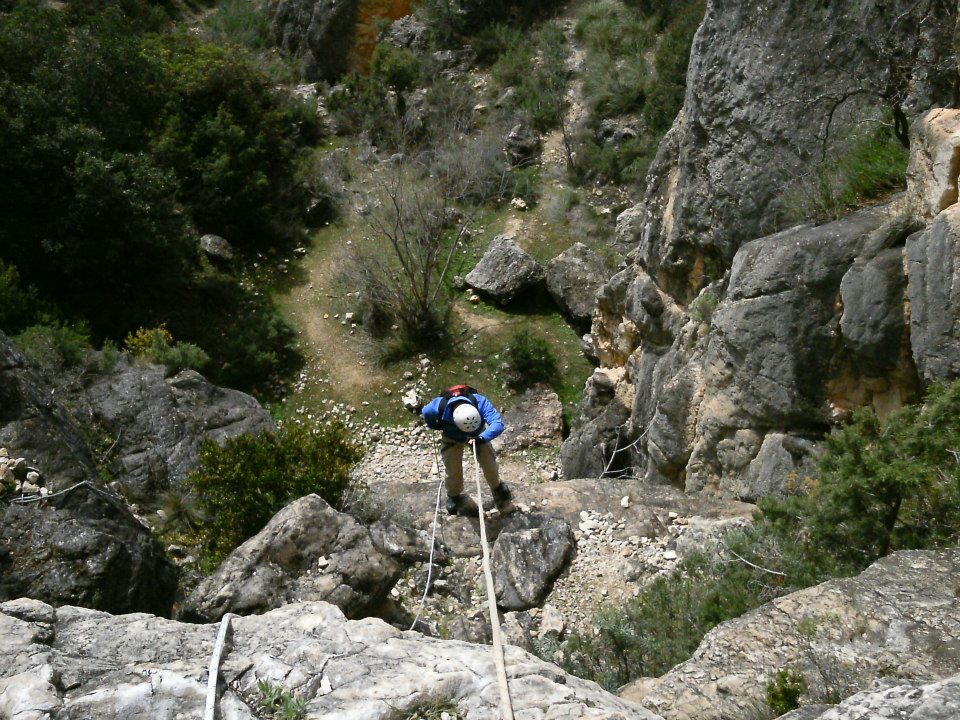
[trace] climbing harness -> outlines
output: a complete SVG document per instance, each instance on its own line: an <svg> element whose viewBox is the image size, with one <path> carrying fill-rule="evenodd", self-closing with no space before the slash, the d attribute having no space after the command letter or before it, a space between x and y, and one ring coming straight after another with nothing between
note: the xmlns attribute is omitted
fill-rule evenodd
<svg viewBox="0 0 960 720"><path fill-rule="evenodd" d="M443 476L440 471L440 457L436 440L434 446L435 459L438 479L438 483L436 503L431 537L430 550L428 565L428 573L425 587L416 616L409 630L415 629L424 608L426 599L430 589L432 578L433 562L436 536L442 491L444 486Z"/></svg>
<svg viewBox="0 0 960 720"><path fill-rule="evenodd" d="M481 496L480 473L476 441L473 446L475 480L478 500L478 509L483 563L493 642L494 659L496 668L499 688L502 720L514 720L512 706L506 674L504 655L499 618L496 602L494 584L490 566L483 506L480 500Z"/></svg>
<svg viewBox="0 0 960 720"><path fill-rule="evenodd" d="M234 615L226 612L221 621L208 671L208 680L204 720L215 720L218 680L220 663L231 621Z"/></svg>

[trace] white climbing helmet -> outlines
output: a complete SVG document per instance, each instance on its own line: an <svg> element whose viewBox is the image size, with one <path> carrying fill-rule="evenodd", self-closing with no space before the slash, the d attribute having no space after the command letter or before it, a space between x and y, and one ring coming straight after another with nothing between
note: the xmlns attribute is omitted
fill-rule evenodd
<svg viewBox="0 0 960 720"><path fill-rule="evenodd" d="M465 433L472 433L479 429L482 421L478 409L468 402L461 402L453 409L453 420L458 429Z"/></svg>

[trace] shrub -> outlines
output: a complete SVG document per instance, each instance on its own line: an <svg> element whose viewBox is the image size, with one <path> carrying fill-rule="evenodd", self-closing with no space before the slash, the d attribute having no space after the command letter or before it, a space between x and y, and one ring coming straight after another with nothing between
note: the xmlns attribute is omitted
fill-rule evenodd
<svg viewBox="0 0 960 720"><path fill-rule="evenodd" d="M506 381L509 387L515 390L523 390L539 383L553 384L558 381L559 375L557 363L549 343L543 338L523 330L514 333L506 349Z"/></svg>
<svg viewBox="0 0 960 720"><path fill-rule="evenodd" d="M820 164L807 176L777 199L777 227L811 220L821 222L837 219L847 212L875 199L905 187L905 173L909 152L886 128L880 127L852 139L846 152Z"/></svg>
<svg viewBox="0 0 960 720"><path fill-rule="evenodd" d="M371 61L371 72L373 76L379 79L386 85L399 93L406 93L415 87L420 75L420 60L410 51L387 43L376 45Z"/></svg>
<svg viewBox="0 0 960 720"><path fill-rule="evenodd" d="M191 343L175 342L165 325L150 329L140 328L134 333L129 333L125 341L125 349L135 357L146 362L164 365L170 374L186 369L202 369L209 361L209 356L199 347Z"/></svg>
<svg viewBox="0 0 960 720"><path fill-rule="evenodd" d="M698 323L703 323L710 324L714 312L719 303L719 298L713 291L707 291L700 294L690 305L690 315L692 319Z"/></svg>
<svg viewBox="0 0 960 720"><path fill-rule="evenodd" d="M89 330L84 324L70 325L54 321L48 324L30 326L14 337L14 341L33 364L46 370L52 371L76 366L80 364L90 346Z"/></svg>
<svg viewBox="0 0 960 720"><path fill-rule="evenodd" d="M350 470L363 454L348 436L345 428L337 424L318 425L286 423L277 432L265 432L258 436L246 435L228 439L222 447L211 440L206 441L201 449L198 469L189 476L187 485L197 498L202 512L209 518L198 533L200 545L213 558L220 560L241 543L261 530L273 515L293 500L315 492L333 506L338 507L350 484Z"/></svg>
<svg viewBox="0 0 960 720"><path fill-rule="evenodd" d="M807 690L807 681L801 672L789 669L783 669L777 672L775 679L766 685L766 698L771 709L779 716L789 712L800 707L799 699Z"/></svg>
<svg viewBox="0 0 960 720"><path fill-rule="evenodd" d="M627 139L618 145L598 140L594 132L580 133L575 139L575 162L570 171L571 179L579 185L591 180L603 183L638 183L643 179L656 151L656 145L649 136Z"/></svg>
<svg viewBox="0 0 960 720"><path fill-rule="evenodd" d="M231 44L253 49L269 49L273 44L268 16L252 0L222 0L204 22L204 33L210 40L222 44Z"/></svg>
<svg viewBox="0 0 960 720"><path fill-rule="evenodd" d="M12 335L21 331L38 320L40 302L35 289L31 287L22 287L17 269L11 265L7 265L0 259L0 330Z"/></svg>

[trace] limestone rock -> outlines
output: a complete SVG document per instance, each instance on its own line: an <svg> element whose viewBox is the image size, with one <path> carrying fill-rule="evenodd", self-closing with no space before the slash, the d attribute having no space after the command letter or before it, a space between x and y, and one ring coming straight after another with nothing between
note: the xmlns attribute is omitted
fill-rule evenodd
<svg viewBox="0 0 960 720"><path fill-rule="evenodd" d="M466 284L481 294L500 304L508 304L523 292L528 291L543 283L545 276L544 268L527 253L520 249L512 238L504 235L499 235L493 239L489 248L477 265L465 278Z"/></svg>
<svg viewBox="0 0 960 720"><path fill-rule="evenodd" d="M177 589L178 573L148 529L137 521L122 502L87 485L81 485L68 493L30 504L12 504L4 508L0 530L0 601L29 596L56 605L72 603L116 613L145 612L169 616Z"/></svg>
<svg viewBox="0 0 960 720"><path fill-rule="evenodd" d="M551 296L564 314L570 317L574 324L584 329L589 328L597 292L607 279L607 270L604 262L598 255L584 244L577 242L548 263L546 270L547 287Z"/></svg>
<svg viewBox="0 0 960 720"><path fill-rule="evenodd" d="M550 584L561 571L568 561L574 548L573 531L565 521L541 515L523 514L512 516L496 540L491 557L491 562L498 605L509 610L521 610L539 606L549 590Z"/></svg>
<svg viewBox="0 0 960 720"><path fill-rule="evenodd" d="M185 370L169 378L163 366L134 364L122 356L110 371L92 374L83 388L72 396L73 404L81 409L86 421L100 425L117 443L113 451L115 473L128 496L139 501L154 501L162 490L178 486L197 465L200 447L205 438L222 444L227 438L276 429L268 412L252 397L242 392L213 385L194 370Z"/></svg>
<svg viewBox="0 0 960 720"><path fill-rule="evenodd" d="M960 653L960 599L954 591L960 579L960 548L941 551L902 551L883 558L855 578L837 579L780 598L710 631L692 657L662 677L628 685L620 694L670 718L697 720L759 720L770 717L764 688L780 668L791 667L805 673L812 702L826 695L830 684L846 695L868 687L877 677L912 682L932 682L956 675Z"/></svg>
<svg viewBox="0 0 960 720"><path fill-rule="evenodd" d="M348 621L334 605L316 602L291 604L263 615L233 618L231 641L222 661L219 716L227 720L253 720L254 715L237 693L257 694L257 681L268 681L306 700L305 718L335 720L389 720L425 701L441 698L455 703L464 720L490 720L498 715L499 698L490 646L429 638L414 632L402 632L378 620ZM114 720L118 718L197 718L203 715L209 661L218 626L177 623L145 615L113 616L95 611L64 607L36 616L18 616L0 604L0 629L4 650L0 655L0 703L7 698L31 697L57 707L53 719ZM569 675L515 647L507 646L505 653L513 706L518 718L581 718L597 720L658 720L654 714L604 691L595 684Z"/></svg>
<svg viewBox="0 0 960 720"><path fill-rule="evenodd" d="M512 452L522 449L534 447L556 447L562 442L563 424L563 408L557 394L546 385L538 385L524 392L516 404L502 414L507 431L494 440L494 448L499 452Z"/></svg>
<svg viewBox="0 0 960 720"><path fill-rule="evenodd" d="M857 261L844 276L840 288L843 307L840 326L843 337L867 371L876 374L896 366L900 358L901 340L905 327L903 307L906 281L903 265L903 256L901 248L892 248L867 261Z"/></svg>
<svg viewBox="0 0 960 720"><path fill-rule="evenodd" d="M204 234L200 240L200 246L203 252L208 256L214 259L228 261L233 259L234 255L234 251L232 245L223 237L213 234Z"/></svg>
<svg viewBox="0 0 960 720"><path fill-rule="evenodd" d="M928 229L909 237L906 248L908 267L907 293L910 300L910 337L914 360L921 378L926 383L952 380L960 375L960 205L955 204L937 216Z"/></svg>
<svg viewBox="0 0 960 720"><path fill-rule="evenodd" d="M915 121L911 128L911 152L907 173L908 199L914 213L925 221L929 221L958 200L958 174L960 170L960 109L934 108Z"/></svg>
<svg viewBox="0 0 960 720"><path fill-rule="evenodd" d="M428 30L427 26L413 15L407 15L393 22L381 35L378 41L388 43L396 47L408 49L418 54L424 53L428 46L427 38Z"/></svg>
<svg viewBox="0 0 960 720"><path fill-rule="evenodd" d="M931 683L878 681L879 687L863 691L845 699L834 707L824 705L802 708L782 716L779 720L863 720L867 718L908 718L912 720L951 720L960 716L960 675L955 675L945 680Z"/></svg>
<svg viewBox="0 0 960 720"><path fill-rule="evenodd" d="M807 484L817 473L816 462L821 452L816 444L805 438L787 434L773 432L766 435L756 456L750 463L742 477L744 482L738 486L735 495L739 499L751 502L766 496L782 496L805 491ZM729 480L730 485L734 486L735 480Z"/></svg>
<svg viewBox="0 0 960 720"><path fill-rule="evenodd" d="M348 616L361 617L380 604L401 575L403 567L395 558L403 553L399 550L391 553L376 546L372 533L351 516L337 512L317 495L309 495L290 504L274 516L262 531L232 552L213 575L203 580L184 602L181 614L184 618L196 621L217 621L227 612L239 614L261 613L297 600L323 600L338 605Z"/></svg>
<svg viewBox="0 0 960 720"><path fill-rule="evenodd" d="M529 126L522 124L517 124L510 131L505 141L504 152L510 165L514 167L526 167L539 162L542 144L539 135Z"/></svg>
<svg viewBox="0 0 960 720"><path fill-rule="evenodd" d="M776 217L778 197L810 170L814 158L828 158L844 153L852 133L871 119L881 120L886 102L869 88L893 88L908 119L937 103L948 103L956 61L946 49L957 18L957 6L947 3L920 6L907 0L889 3L840 1L817 6L750 1L745 4L711 1L691 49L683 108L660 146L647 177L647 191L641 204L645 221L635 224L638 259L675 298L686 300L702 286L709 264L727 264L743 242L762 236Z"/></svg>

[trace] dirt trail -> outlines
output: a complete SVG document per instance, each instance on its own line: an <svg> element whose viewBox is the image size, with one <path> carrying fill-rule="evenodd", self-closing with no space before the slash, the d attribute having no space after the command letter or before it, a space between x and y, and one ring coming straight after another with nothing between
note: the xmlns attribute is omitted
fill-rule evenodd
<svg viewBox="0 0 960 720"><path fill-rule="evenodd" d="M301 346L308 359L309 374L324 376L334 388L340 387L347 393L358 391L375 383L387 382L385 374L374 366L372 357L365 356L353 343L348 347L350 324L342 325L343 317L338 308L343 299L337 285L338 274L349 256L349 248L341 246L326 252L316 252L307 258L304 268L308 274L307 281L289 292L289 302L296 324L301 330Z"/></svg>

